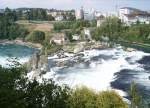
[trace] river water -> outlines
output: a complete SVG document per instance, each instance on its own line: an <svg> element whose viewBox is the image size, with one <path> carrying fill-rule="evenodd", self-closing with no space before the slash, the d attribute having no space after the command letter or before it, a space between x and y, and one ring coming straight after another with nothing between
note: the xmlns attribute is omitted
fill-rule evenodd
<svg viewBox="0 0 150 108"><path fill-rule="evenodd" d="M7 65L10 64L9 59L12 58L17 58L18 60L18 62L23 63L27 62L29 59L37 49L26 47L28 46L24 46L15 44L0 44L0 65L4 66L5 67L9 66Z"/></svg>
<svg viewBox="0 0 150 108"><path fill-rule="evenodd" d="M123 47L119 46L119 47L103 49L99 49L87 50L83 52L80 53L82 61L83 62L71 64L73 65L70 66L58 67L57 68L55 63L58 61L62 61L66 60L73 61L75 60L76 56L75 54L71 54L65 53L66 57L60 59L57 55L47 58L49 59L49 63L50 71L43 75L39 80L40 82L42 78L46 78L48 79L52 78L59 84L66 84L70 86L70 87L74 87L78 85L84 85L91 88L95 90L99 90L116 89L120 94L120 95L124 96L128 95L126 93L129 89L129 87L132 81L136 82L139 91L142 96L146 99L150 97L150 54L149 49L144 50L140 49L136 51L129 52L124 50ZM29 59L36 50L36 49L31 48L14 44L0 44L0 64L3 66L7 66L8 62L7 59L11 57L16 57L18 58L20 63L23 63L29 60Z"/></svg>
<svg viewBox="0 0 150 108"><path fill-rule="evenodd" d="M137 85L138 89L140 93L145 99L149 97L150 97L150 53L139 50L130 52L126 51L120 46L119 47L104 49L98 49L88 50L80 53L84 55L83 58L82 56L83 62L76 64L71 65L73 66L61 67L56 67L55 64L56 61L71 60L69 61L74 60L75 56L74 54L66 54L67 58L59 59L56 55L52 57L49 57L49 61L50 71L43 75L42 78L52 78L59 84L66 84L70 86L70 87L74 87L78 85L84 85L91 88L95 90L99 90L116 89L119 93L119 94L123 96L127 96L127 94L126 94L129 89L131 82L134 81Z"/></svg>

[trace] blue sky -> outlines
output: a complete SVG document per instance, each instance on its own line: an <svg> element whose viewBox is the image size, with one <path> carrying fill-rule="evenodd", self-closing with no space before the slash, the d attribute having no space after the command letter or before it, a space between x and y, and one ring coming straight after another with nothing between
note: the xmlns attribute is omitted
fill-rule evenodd
<svg viewBox="0 0 150 108"><path fill-rule="evenodd" d="M123 7L127 6L129 7L133 7L145 10L150 10L150 0L0 0L0 8L10 7L10 8L27 7L35 7L48 8L65 9L77 9L81 7L82 5L86 10L87 8L89 9L93 8L97 10L106 11L113 11L115 10L115 6L118 5L118 7Z"/></svg>

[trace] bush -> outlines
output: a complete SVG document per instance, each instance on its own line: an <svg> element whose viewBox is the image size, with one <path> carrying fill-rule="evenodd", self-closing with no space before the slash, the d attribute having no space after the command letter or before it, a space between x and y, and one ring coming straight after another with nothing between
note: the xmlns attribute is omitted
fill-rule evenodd
<svg viewBox="0 0 150 108"><path fill-rule="evenodd" d="M127 104L125 102L124 103L122 99L119 95L118 96L116 92L112 91L105 91L97 93L96 92L85 87L80 87L82 88L78 88L72 91L71 95L69 99L69 104L70 108L127 108Z"/></svg>
<svg viewBox="0 0 150 108"><path fill-rule="evenodd" d="M3 68L0 65L0 104L0 108L67 108L67 102L69 95L69 88L65 86L60 86L56 84L52 80L46 81L45 81L42 83L37 82L36 80L32 81L27 80L26 78L22 77L22 73L24 73L27 71L23 68L11 68L7 69Z"/></svg>
<svg viewBox="0 0 150 108"><path fill-rule="evenodd" d="M27 40L35 43L42 43L45 39L45 33L41 31L33 31L27 38Z"/></svg>
<svg viewBox="0 0 150 108"><path fill-rule="evenodd" d="M69 100L69 104L70 108L95 108L96 106L95 107L96 103L96 94L91 90L85 87L81 87L83 88L78 88L72 91L71 96Z"/></svg>
<svg viewBox="0 0 150 108"><path fill-rule="evenodd" d="M128 108L126 103L124 102L123 101L121 97L114 91L104 91L99 93L98 92L97 99L97 104L98 108Z"/></svg>

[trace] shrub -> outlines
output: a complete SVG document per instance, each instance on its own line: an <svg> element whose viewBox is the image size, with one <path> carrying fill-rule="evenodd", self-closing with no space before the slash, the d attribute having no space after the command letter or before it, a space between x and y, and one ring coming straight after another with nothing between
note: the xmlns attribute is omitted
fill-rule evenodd
<svg viewBox="0 0 150 108"><path fill-rule="evenodd" d="M69 104L70 108L127 108L127 105L117 93L113 91L108 91L98 92L98 93L85 87L80 87L82 88L78 88L72 91L71 95L69 99Z"/></svg>
<svg viewBox="0 0 150 108"><path fill-rule="evenodd" d="M41 31L33 31L27 38L27 40L35 43L42 43L45 39L45 33Z"/></svg>
<svg viewBox="0 0 150 108"><path fill-rule="evenodd" d="M104 91L99 93L98 92L97 99L97 104L98 108L127 108L127 104L124 102L123 101L121 97L114 91Z"/></svg>

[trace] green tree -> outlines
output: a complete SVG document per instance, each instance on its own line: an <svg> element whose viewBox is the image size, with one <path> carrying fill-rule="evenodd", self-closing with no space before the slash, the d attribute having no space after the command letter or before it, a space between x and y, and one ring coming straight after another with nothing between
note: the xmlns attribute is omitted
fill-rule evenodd
<svg viewBox="0 0 150 108"><path fill-rule="evenodd" d="M6 8L4 14L2 15L0 15L0 39L11 39L9 40L15 39L22 36L23 37L24 37L23 34L26 35L27 35L27 30L20 25L16 24L15 22L17 18L16 17L16 12L14 11L12 11L8 8ZM25 32L26 30L26 34Z"/></svg>
<svg viewBox="0 0 150 108"><path fill-rule="evenodd" d="M141 101L142 102L141 98L142 99L138 93L136 85L134 82L132 82L129 93L131 100L131 108L141 108L141 103L142 105Z"/></svg>
<svg viewBox="0 0 150 108"><path fill-rule="evenodd" d="M41 31L34 31L27 37L27 41L28 40L35 43L42 43L45 39L45 33Z"/></svg>
<svg viewBox="0 0 150 108"><path fill-rule="evenodd" d="M71 96L69 100L69 107L72 108L96 108L96 98L97 98L95 93L91 90L85 87L80 87L82 88L77 88L74 90L73 91L71 94Z"/></svg>
<svg viewBox="0 0 150 108"><path fill-rule="evenodd" d="M3 108L67 108L67 102L69 95L69 88L65 86L60 86L54 83L52 80L45 81L44 80L42 84L36 81L37 80L30 81L24 77L24 73L28 72L22 67L18 67L18 66L16 67L8 68L4 68L0 67L0 107Z"/></svg>
<svg viewBox="0 0 150 108"><path fill-rule="evenodd" d="M115 91L102 91L104 92L100 92L98 95L97 100L97 105L98 107L96 108L128 108L127 104L122 100L122 96L121 98Z"/></svg>
<svg viewBox="0 0 150 108"><path fill-rule="evenodd" d="M76 89L71 92L71 95L68 102L69 103L69 107L72 108L128 108L127 105L117 93L113 91L106 91L100 92L96 92L87 88L88 87L81 87Z"/></svg>

